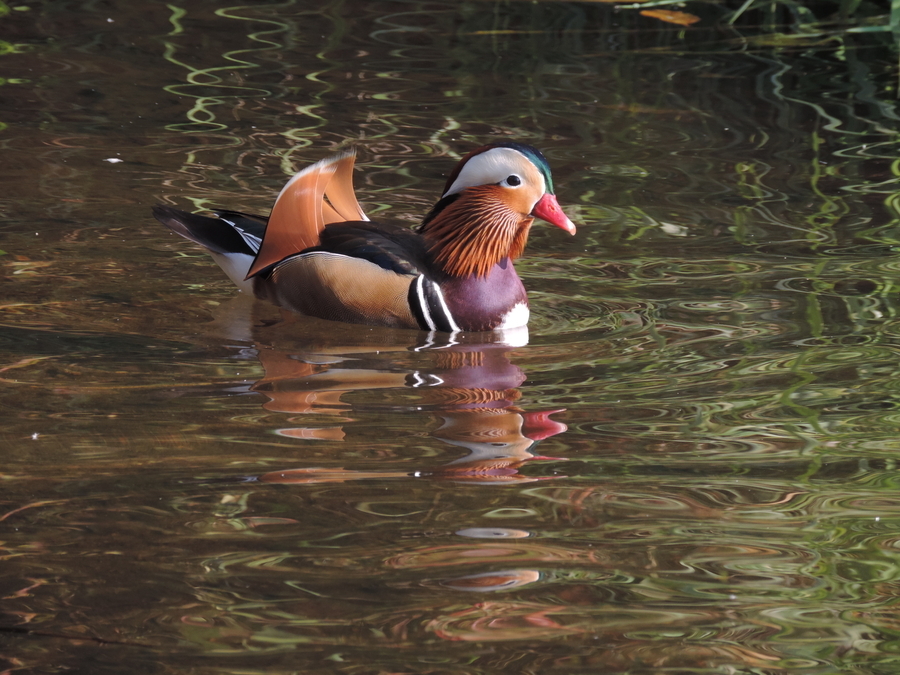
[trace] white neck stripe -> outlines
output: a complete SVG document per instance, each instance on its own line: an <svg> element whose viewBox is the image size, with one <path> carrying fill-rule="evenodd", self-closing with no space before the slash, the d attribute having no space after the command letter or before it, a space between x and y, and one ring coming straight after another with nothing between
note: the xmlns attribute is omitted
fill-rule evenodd
<svg viewBox="0 0 900 675"><path fill-rule="evenodd" d="M424 275L420 275L415 281L416 287L416 294L423 317L430 331L436 330L436 326L431 316L427 300L424 293Z"/></svg>
<svg viewBox="0 0 900 675"><path fill-rule="evenodd" d="M460 330L447 306L441 290L438 284L434 282L432 283L442 311L452 332L456 332Z"/></svg>

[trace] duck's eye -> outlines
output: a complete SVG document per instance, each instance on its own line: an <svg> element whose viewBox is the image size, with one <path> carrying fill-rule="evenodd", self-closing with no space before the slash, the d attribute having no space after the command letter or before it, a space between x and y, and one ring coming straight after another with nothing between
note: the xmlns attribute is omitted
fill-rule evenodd
<svg viewBox="0 0 900 675"><path fill-rule="evenodd" d="M520 177L514 174L509 176L504 182L507 186L515 187L521 185L522 181Z"/></svg>

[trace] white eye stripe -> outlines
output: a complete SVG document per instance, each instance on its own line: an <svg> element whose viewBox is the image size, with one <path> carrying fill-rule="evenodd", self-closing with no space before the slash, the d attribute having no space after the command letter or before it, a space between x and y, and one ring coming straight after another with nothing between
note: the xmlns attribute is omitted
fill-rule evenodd
<svg viewBox="0 0 900 675"><path fill-rule="evenodd" d="M531 163L529 159L514 149L502 147L496 147L470 158L463 166L455 181L442 197L458 193L467 188L481 185L498 184L507 185L508 178L514 175L520 178L522 185L530 185L543 194L545 187L543 176Z"/></svg>

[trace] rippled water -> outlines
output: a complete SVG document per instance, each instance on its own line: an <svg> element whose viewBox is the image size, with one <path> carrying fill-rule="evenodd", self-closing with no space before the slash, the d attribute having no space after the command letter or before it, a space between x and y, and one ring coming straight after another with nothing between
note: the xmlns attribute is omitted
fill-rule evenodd
<svg viewBox="0 0 900 675"><path fill-rule="evenodd" d="M385 2L136 4L27 1L0 7L0 136L4 190L0 196L0 439L0 672L117 673L890 673L900 660L900 547L898 354L897 61L888 32L772 33L751 13L729 28L717 4L688 3L701 21L686 29L602 3ZM533 143L549 156L561 202L580 228L575 239L538 225L518 269L530 291L533 313L528 343L468 335L454 344L435 335L347 326L289 316L240 296L205 254L155 223L148 208L159 201L187 208L226 207L265 213L289 173L351 142L359 149L357 187L368 214L414 224L430 206L459 155L498 136Z"/></svg>

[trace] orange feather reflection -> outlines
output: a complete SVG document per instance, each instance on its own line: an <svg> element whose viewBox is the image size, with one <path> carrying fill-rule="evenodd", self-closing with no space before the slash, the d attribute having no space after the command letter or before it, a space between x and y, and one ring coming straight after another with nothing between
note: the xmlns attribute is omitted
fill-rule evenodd
<svg viewBox="0 0 900 675"><path fill-rule="evenodd" d="M442 423L431 435L470 452L467 456L438 467L427 467L415 472L361 471L330 468L303 468L270 472L259 477L262 482L288 484L331 483L351 480L419 477L469 482L500 483L539 480L521 475L518 471L526 461L549 459L532 453L534 443L566 430L565 425L549 418L558 411L525 412L512 404L522 396L516 387L525 375L508 361L505 350L481 347L482 351L437 352L433 370L388 372L370 369L341 367L342 363L306 363L287 353L271 349L260 350L259 357L267 374L251 388L270 399L264 406L268 410L294 414L313 413L348 413L352 407L342 399L347 394L358 390L418 388L422 407L434 413ZM345 433L342 427L315 428L294 427L278 429L280 435L297 438L341 441Z"/></svg>
<svg viewBox="0 0 900 675"><path fill-rule="evenodd" d="M583 629L568 626L554 617L569 614L571 610L567 607L521 602L484 602L433 620L428 624L428 630L445 639L463 641L531 640L542 638L561 636L582 633Z"/></svg>

